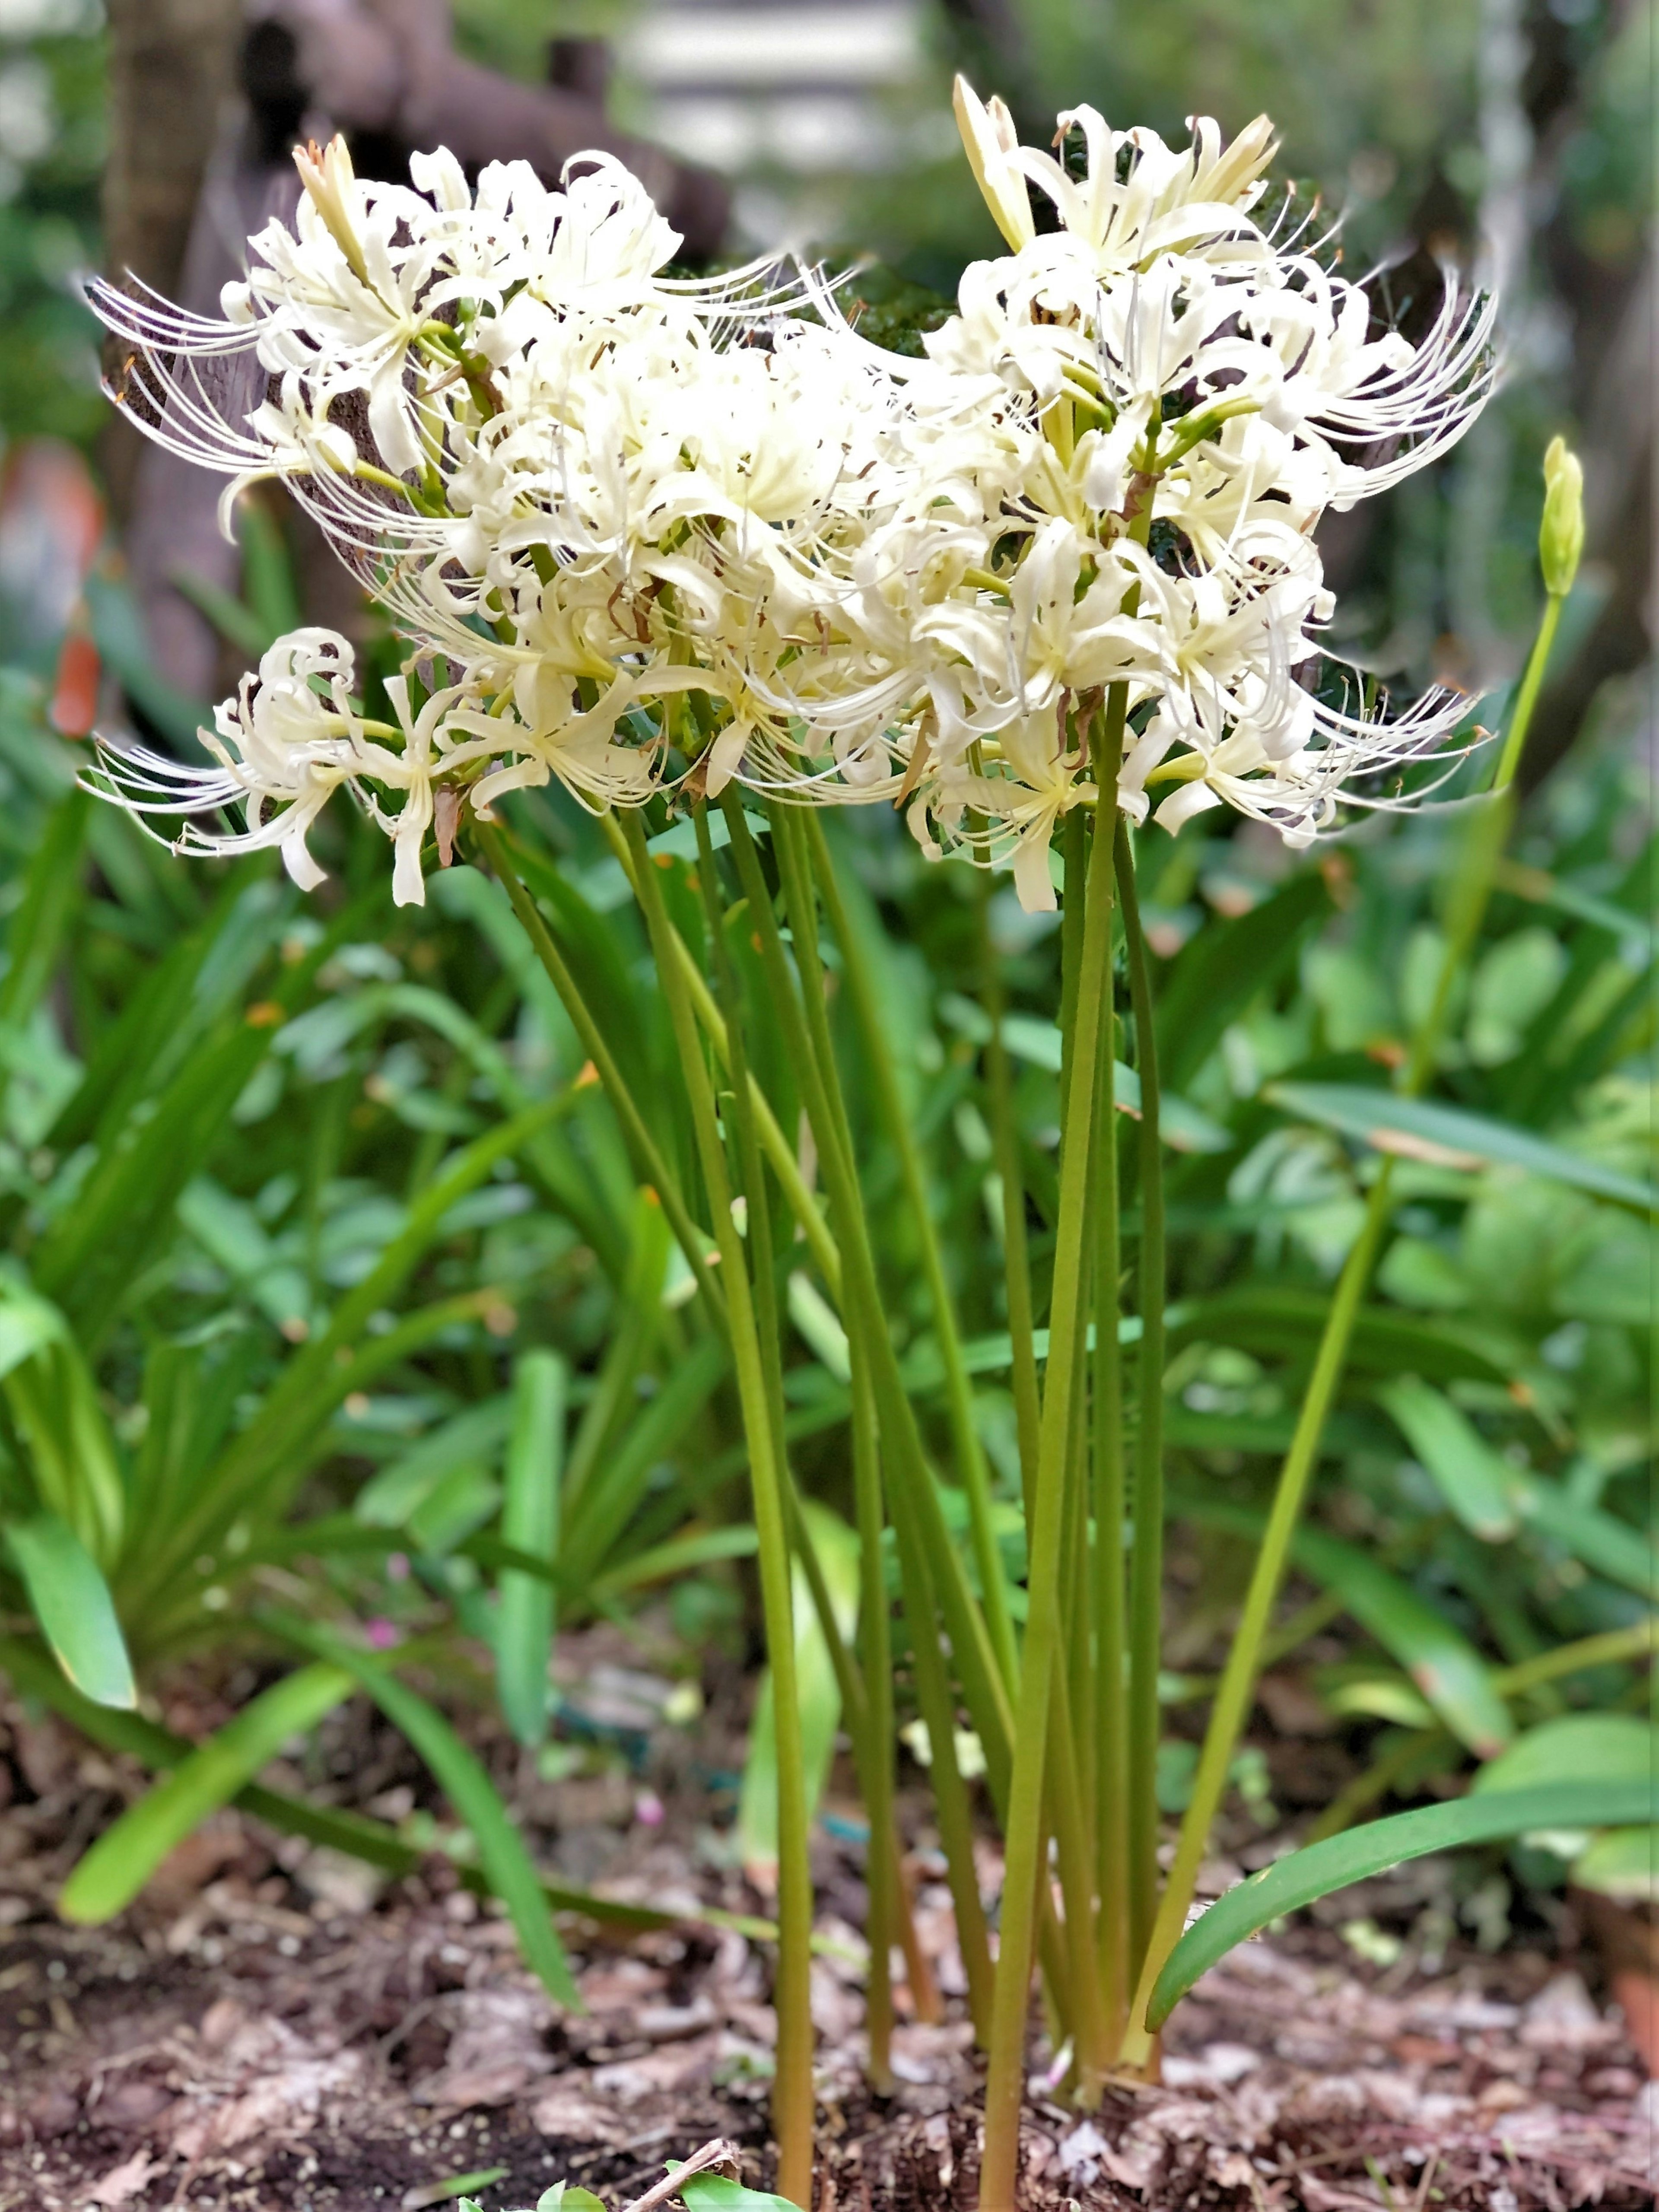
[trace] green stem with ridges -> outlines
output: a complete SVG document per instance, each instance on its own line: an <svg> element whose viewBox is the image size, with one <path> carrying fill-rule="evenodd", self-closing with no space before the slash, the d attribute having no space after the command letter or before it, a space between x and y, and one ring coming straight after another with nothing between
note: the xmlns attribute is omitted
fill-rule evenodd
<svg viewBox="0 0 1659 2212"><path fill-rule="evenodd" d="M797 1158L751 1069L746 1087L761 1147L820 1270L831 1298L838 1304L841 1296L840 1260L832 1238L802 1175ZM730 1073L732 1062L725 1019L693 956L671 917L670 927L676 957L699 1020L711 1041L720 1065ZM632 853L613 815L602 818L617 856L637 896Z"/></svg>
<svg viewBox="0 0 1659 2212"><path fill-rule="evenodd" d="M481 848L503 887L538 960L559 996L617 1117L635 1170L656 1191L710 1314L723 1328L724 1300L707 1264L708 1235L695 1227L675 1176L649 1131L599 1026L544 921L513 866L504 838L497 830L481 823L477 830Z"/></svg>
<svg viewBox="0 0 1659 2212"><path fill-rule="evenodd" d="M984 1005L991 1031L986 1048L986 1083L994 1158L1001 1188L1006 1307L1012 1353L1012 1382L1024 1489L1035 1480L1040 1429L1040 1393L1033 1340L1033 1317L1025 1211L1025 1193L1007 1051L1002 1035L1005 1000L989 925L989 885L982 890L979 908Z"/></svg>
<svg viewBox="0 0 1659 2212"><path fill-rule="evenodd" d="M822 824L815 813L805 811L794 826L807 845L819 891L842 956L843 978L873 1080L878 1109L896 1153L921 1253L945 1379L946 1410L957 1470L968 1503L970 1534L981 1585L988 1631L1005 1681L1012 1688L1018 1674L1018 1656L1001 1554L993 1528L991 1489L983 1450L975 1426L972 1390L918 1146L900 1091L891 1053L881 1025L865 949L848 918Z"/></svg>
<svg viewBox="0 0 1659 2212"><path fill-rule="evenodd" d="M1127 1901L1129 1878L1128 1751L1122 1365L1119 1325L1119 1287L1121 1267L1115 1088L1115 1018L1109 963L1108 992L1099 1047L1099 1094L1094 1133L1095 1156L1092 1413L1091 1435L1094 1522L1094 1604L1097 1718L1097 1844L1098 1853L1097 1963L1110 2034L1121 2037L1129 1985Z"/></svg>
<svg viewBox="0 0 1659 2212"><path fill-rule="evenodd" d="M793 880L797 902L790 909L802 989L790 970L772 902L740 805L728 792L723 803L731 834L731 848L760 940L775 1011L785 1030L818 1151L848 1285L843 1311L852 1358L866 1359L882 1436L895 1472L891 1498L908 1617L931 1628L935 1616L932 1573L918 1580L917 1565L936 1561L946 1620L963 1686L985 1751L994 1790L1006 1782L1010 1730L994 1659L942 1520L879 1304L846 1120L822 1015L822 978L817 965L814 920L798 866L788 866L785 890ZM968 1917L960 1931L965 1946L974 1940L970 1899L978 1894L969 1831L952 1811L940 1829L954 1897ZM947 1796L956 1765L953 1730L934 1751L936 1796L943 1777ZM781 862L790 851L787 824L774 823L774 845ZM811 996L817 992L818 1022L812 1019Z"/></svg>
<svg viewBox="0 0 1659 2212"><path fill-rule="evenodd" d="M1152 1930L1156 1903L1158 1814L1155 1780L1160 1719L1158 1696L1164 1547L1163 1384L1164 1365L1165 1249L1164 1190L1159 1124L1160 1094L1149 958L1140 918L1129 827L1119 817L1115 833L1116 878L1123 916L1140 1097L1138 1138L1141 1212L1139 1290L1143 1332L1138 1354L1139 1409L1131 1516L1133 1530L1128 1613L1127 1806L1130 1826L1128 1899L1132 1961L1137 1968Z"/></svg>
<svg viewBox="0 0 1659 2212"><path fill-rule="evenodd" d="M747 1243L755 1257L756 1297L776 1457L784 1473L793 1544L804 1571L840 1690L869 1826L867 1866L870 1968L866 1996L870 2075L879 2094L891 2088L890 2043L893 2020L890 1960L902 1894L896 1893L896 1852L886 1845L894 1834L890 1711L873 1728L870 1699L843 1642L823 1571L788 1473L779 1320L772 1253L770 1212L755 1124L738 988L725 934L727 918L720 896L719 870L704 806L695 812L700 883L708 927L717 995L726 1034L734 1119L738 1126L749 1201Z"/></svg>
<svg viewBox="0 0 1659 2212"><path fill-rule="evenodd" d="M805 2208L812 2201L814 2103L810 1978L812 1902L806 1793L796 1674L790 1551L784 1501L784 1477L774 1448L773 1421L744 1247L732 1213L732 1196L714 1098L695 1012L669 939L661 890L650 868L641 819L635 811L626 818L639 892L678 1048L721 1260L733 1361L749 1455L769 1659L772 1672L778 1791L779 1948L775 2006L778 2037L772 2109L779 2153L779 2192Z"/></svg>
<svg viewBox="0 0 1659 2212"><path fill-rule="evenodd" d="M1128 2065L1145 2065L1152 2046L1144 2020L1153 1984L1183 1929L1212 1823L1224 1792L1235 1747L1252 1704L1263 1645L1325 1424L1346 1364L1349 1342L1391 1211L1393 1156L1382 1159L1369 1194L1364 1220L1339 1279L1289 1450L1282 1467L1269 1521L1209 1721L1188 1806L1134 1995L1121 2055ZM1447 944L1430 1006L1413 1036L1401 1089L1408 1096L1419 1094L1430 1078L1457 975L1479 931L1513 807L1512 779L1522 756L1559 615L1560 602L1552 594L1540 620L1493 784L1469 826L1470 866L1455 870L1448 914Z"/></svg>
<svg viewBox="0 0 1659 2212"><path fill-rule="evenodd" d="M980 2212L1014 2212L1026 2029L1045 1824L1043 1818L1049 1710L1060 1642L1059 1602L1065 1480L1070 1440L1073 1376L1085 1341L1084 1245L1097 1042L1109 959L1111 900L1105 888L1113 866L1109 822L1092 839L1076 985L1050 1317L1050 1336L1031 1528L1027 1619L1007 1817L1003 1913L986 2099L985 2142L980 2186Z"/></svg>

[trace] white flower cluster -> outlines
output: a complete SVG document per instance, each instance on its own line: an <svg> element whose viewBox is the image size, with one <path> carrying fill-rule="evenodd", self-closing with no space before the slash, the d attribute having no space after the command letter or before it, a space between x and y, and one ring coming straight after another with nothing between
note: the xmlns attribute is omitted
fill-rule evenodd
<svg viewBox="0 0 1659 2212"><path fill-rule="evenodd" d="M276 843L296 881L316 880L306 835L327 795L343 781L395 842L397 899L419 902L428 832L447 860L460 811L555 776L591 808L743 781L792 799L904 804L922 846L1011 866L1027 906L1053 904L1048 850L1058 817L1111 782L1123 810L1169 825L1224 801L1304 842L1330 823L1356 781L1442 745L1467 702L1434 693L1396 721L1333 708L1303 684L1331 606L1312 532L1322 514L1393 483L1446 448L1479 411L1493 378L1491 302L1447 290L1420 343L1376 328L1368 294L1336 276L1316 243L1258 217L1273 141L1265 118L1226 146L1206 120L1181 151L1082 109L1059 118L1058 157L1018 146L1006 108L957 86L968 156L1011 252L965 271L955 313L910 360L862 339L816 270L759 264L707 281L665 276L678 240L635 180L606 156L585 156L552 191L522 162L487 167L472 191L449 155L416 155L407 188L358 181L342 143L303 155L296 228L270 224L216 322L95 284L94 306L131 349L115 398L151 436L229 477L227 501L255 477L279 477L356 568L410 648L389 720L368 721L354 701L350 645L316 629L281 640L218 714L211 770L106 748L105 788L137 811L198 815L244 801L243 831L188 827L183 842L218 852Z"/></svg>

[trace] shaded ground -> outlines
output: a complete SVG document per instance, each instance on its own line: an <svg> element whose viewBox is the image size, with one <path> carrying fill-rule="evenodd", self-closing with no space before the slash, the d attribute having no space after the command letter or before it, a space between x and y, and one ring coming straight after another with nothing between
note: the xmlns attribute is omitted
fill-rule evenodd
<svg viewBox="0 0 1659 2212"><path fill-rule="evenodd" d="M226 1816L178 1854L130 1914L102 1931L62 1926L49 1902L69 1863L137 1779L45 1720L0 1707L0 1775L14 1802L0 1816L0 2210L236 2206L271 2212L410 2212L459 2174L507 2169L477 2191L489 2209L526 2204L562 2174L623 2204L708 2137L731 2136L763 2182L772 2027L765 1948L705 1923L611 1948L572 1928L586 2016L561 2017L520 1968L507 1925L481 1910L435 1854L424 1876L382 1890L359 1869ZM1598 1969L1564 1914L1553 1938L1486 1957L1448 1932L1443 1866L1426 1861L1341 1900L1340 1926L1304 1923L1233 1955L1176 2015L1159 2089L1111 2090L1093 2115L1061 2109L1036 2081L1025 2163L1031 2205L1130 2206L1526 2212L1650 2203L1658 2106L1617 2015L1597 2009ZM945 1993L943 2020L900 2027L893 2097L873 2102L862 2086L858 1852L824 1840L819 1872L828 1951L816 1967L824 2204L878 2212L972 2203L979 2092L945 1895L924 1834L913 1855L920 1929ZM713 1723L636 1771L609 1752L566 1753L517 1778L527 1831L562 1875L655 1904L756 1911L721 1827L720 1732ZM418 1820L417 1778L400 1747L354 1708L325 1730L311 1790ZM573 1716L596 1739L648 1690L599 1664L598 1690Z"/></svg>

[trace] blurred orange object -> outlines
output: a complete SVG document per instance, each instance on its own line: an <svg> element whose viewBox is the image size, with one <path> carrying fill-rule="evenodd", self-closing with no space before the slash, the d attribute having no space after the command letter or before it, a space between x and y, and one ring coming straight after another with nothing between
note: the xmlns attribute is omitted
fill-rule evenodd
<svg viewBox="0 0 1659 2212"><path fill-rule="evenodd" d="M74 629L64 638L48 713L52 726L64 738L85 738L91 732L96 718L100 669L100 655L91 636L84 629Z"/></svg>
<svg viewBox="0 0 1659 2212"><path fill-rule="evenodd" d="M58 439L41 438L25 441L10 452L0 473L0 587L32 643L42 647L56 644L70 626L103 538L106 520L103 502L84 459L74 447Z"/></svg>
<svg viewBox="0 0 1659 2212"><path fill-rule="evenodd" d="M1659 1983L1650 1972L1628 1966L1613 1975L1613 1992L1623 2013L1628 2038L1642 2057L1650 2077L1659 2079Z"/></svg>

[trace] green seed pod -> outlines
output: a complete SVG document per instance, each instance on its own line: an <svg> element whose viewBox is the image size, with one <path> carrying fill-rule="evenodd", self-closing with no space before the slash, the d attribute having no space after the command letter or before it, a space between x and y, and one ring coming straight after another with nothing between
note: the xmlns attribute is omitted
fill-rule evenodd
<svg viewBox="0 0 1659 2212"><path fill-rule="evenodd" d="M1584 532L1582 465L1559 434L1552 441L1543 459L1546 494L1540 532L1540 559L1547 590L1553 597L1564 598L1571 588L1582 553Z"/></svg>

